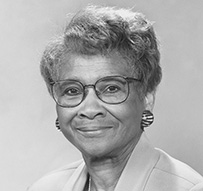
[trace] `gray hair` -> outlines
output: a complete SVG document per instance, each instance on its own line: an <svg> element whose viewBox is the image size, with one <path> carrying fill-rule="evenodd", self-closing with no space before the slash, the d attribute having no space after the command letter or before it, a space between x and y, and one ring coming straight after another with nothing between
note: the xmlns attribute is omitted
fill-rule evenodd
<svg viewBox="0 0 203 191"><path fill-rule="evenodd" d="M156 36L151 22L146 19L141 13L133 12L132 10L124 9L117 9L114 7L107 7L89 6L79 12L73 17L65 28L64 33L48 45L45 50L41 60L41 73L47 85L49 91L50 93L50 84L59 78L59 71L65 55L73 53L80 55L107 55L114 51L119 52L124 59L131 65L135 74L141 81L140 89L144 95L155 91L161 80L162 75L161 68L159 64L160 60L160 54L158 48Z"/></svg>

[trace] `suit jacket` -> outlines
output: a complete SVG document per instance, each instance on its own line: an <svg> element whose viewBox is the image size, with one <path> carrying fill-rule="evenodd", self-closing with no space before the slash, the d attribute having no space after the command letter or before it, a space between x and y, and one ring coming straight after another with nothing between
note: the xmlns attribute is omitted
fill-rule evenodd
<svg viewBox="0 0 203 191"><path fill-rule="evenodd" d="M122 173L116 186L115 191L203 191L203 177L187 165L173 158L161 150L159 149L155 149L149 142L144 132L129 159ZM87 169L83 159L68 166L53 172L47 175L34 184L28 191L83 191L83 189L87 179Z"/></svg>

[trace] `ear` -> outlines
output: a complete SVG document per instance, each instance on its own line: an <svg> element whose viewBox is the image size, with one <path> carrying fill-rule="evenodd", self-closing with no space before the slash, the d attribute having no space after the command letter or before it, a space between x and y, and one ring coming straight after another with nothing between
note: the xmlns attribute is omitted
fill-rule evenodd
<svg viewBox="0 0 203 191"><path fill-rule="evenodd" d="M147 93L146 97L145 95L144 104L145 110L148 110L152 112L154 106L155 100L155 92L150 92L152 93Z"/></svg>

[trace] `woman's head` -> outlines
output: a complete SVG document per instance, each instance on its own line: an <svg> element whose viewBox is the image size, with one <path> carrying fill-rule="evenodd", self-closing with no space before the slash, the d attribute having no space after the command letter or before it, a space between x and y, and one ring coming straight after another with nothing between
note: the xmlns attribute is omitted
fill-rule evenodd
<svg viewBox="0 0 203 191"><path fill-rule="evenodd" d="M117 155L130 149L136 144L140 136L143 131L140 126L143 112L146 108L147 102L141 98L152 96L161 78L161 70L159 64L159 53L155 35L151 23L145 19L141 14L126 10L111 8L107 8L90 6L75 15L65 29L64 34L57 38L57 40L50 44L45 51L41 63L41 72L47 84L49 90L52 94L57 104L56 108L61 130L67 139L71 142L85 155L90 155L98 157L110 155Z"/></svg>
<svg viewBox="0 0 203 191"><path fill-rule="evenodd" d="M140 79L139 91L142 96L146 95L148 93L154 92L161 79L161 69L159 65L160 57L155 34L152 25L152 23L145 19L143 15L139 13L133 12L131 10L110 8L108 7L102 7L90 6L82 10L74 16L66 27L64 33L47 46L41 61L41 72L47 84L49 91L50 89L50 83L56 81L61 77L59 76L61 67L64 63L64 58L68 55L100 55L107 56L114 52L118 52L127 63L133 76Z"/></svg>

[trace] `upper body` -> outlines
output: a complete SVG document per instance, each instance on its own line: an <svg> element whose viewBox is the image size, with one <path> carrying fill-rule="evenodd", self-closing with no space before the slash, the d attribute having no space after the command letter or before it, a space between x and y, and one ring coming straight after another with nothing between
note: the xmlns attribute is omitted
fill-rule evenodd
<svg viewBox="0 0 203 191"><path fill-rule="evenodd" d="M66 190L97 191L146 190L162 189L183 190L188 190L203 180L195 173L161 152L151 148L142 136L144 129L152 123L154 118L152 113L156 89L161 79L160 55L155 34L151 22L145 19L143 15L130 10L90 6L75 15L67 25L63 34L47 47L41 61L41 71L51 95L56 102L57 120L57 126L65 137L82 153L84 163L55 173L43 179L32 190Z"/></svg>
<svg viewBox="0 0 203 191"><path fill-rule="evenodd" d="M116 186L115 191L121 191L125 190L130 191L203 191L203 177L187 165L173 158L164 152L158 149L154 149L146 137L144 132L139 142L136 146ZM74 163L56 171L50 173L41 179L30 188L29 191L82 191L85 186L87 180L88 174L86 166L84 160L79 161Z"/></svg>

